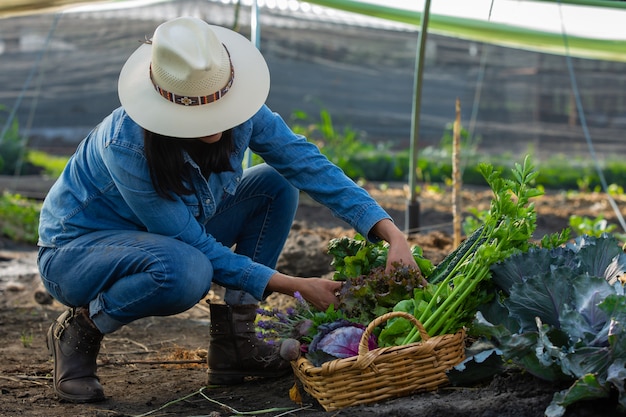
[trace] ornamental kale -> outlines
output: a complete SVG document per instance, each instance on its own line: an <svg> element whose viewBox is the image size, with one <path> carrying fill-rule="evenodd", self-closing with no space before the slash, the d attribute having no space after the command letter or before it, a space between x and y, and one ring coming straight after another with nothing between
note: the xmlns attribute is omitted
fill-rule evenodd
<svg viewBox="0 0 626 417"><path fill-rule="evenodd" d="M504 360L511 361L536 376L546 380L572 382L570 389L556 393L545 413L547 417L561 417L567 406L584 399L608 398L616 391L620 407L626 409L626 297L624 287L626 268L626 256L613 236L605 234L599 238L582 236L566 246L552 249L531 248L528 252L516 254L491 267L492 280L499 290L492 303L481 308L471 328L473 334L488 337L492 343L491 347L499 350Z"/></svg>

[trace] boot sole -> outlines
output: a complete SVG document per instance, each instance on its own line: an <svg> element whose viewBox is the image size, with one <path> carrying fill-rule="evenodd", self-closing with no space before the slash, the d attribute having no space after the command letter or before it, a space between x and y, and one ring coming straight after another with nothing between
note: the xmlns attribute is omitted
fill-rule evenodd
<svg viewBox="0 0 626 417"><path fill-rule="evenodd" d="M60 399L76 403L85 403L100 402L106 400L106 396L86 397L76 395L68 394L58 389L55 377L57 373L57 355L56 350L54 347L54 328L56 323L53 323L48 330L47 334L46 343L49 354L53 359L54 366L53 371L53 389L55 393Z"/></svg>
<svg viewBox="0 0 626 417"><path fill-rule="evenodd" d="M273 372L263 371L256 372L252 371L222 371L208 370L208 385L236 385L244 383L246 377L273 378L278 378L290 374L293 370L290 368L286 368L281 370Z"/></svg>

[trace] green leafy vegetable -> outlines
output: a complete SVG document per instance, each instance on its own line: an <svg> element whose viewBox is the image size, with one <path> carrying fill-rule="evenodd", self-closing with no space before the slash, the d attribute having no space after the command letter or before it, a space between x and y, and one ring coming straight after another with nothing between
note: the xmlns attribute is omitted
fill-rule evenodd
<svg viewBox="0 0 626 417"><path fill-rule="evenodd" d="M472 327L472 333L490 338L501 352L503 360L512 361L538 377L553 381L568 381L572 383L569 389L555 394L545 416L558 417L563 415L567 406L575 402L592 398L610 398L612 392L617 392L620 406L626 410L626 296L622 281L626 273L626 256L613 236L605 234L599 238L582 236L566 246L552 249L536 248L510 257L492 267L493 279L499 293L490 304L480 308Z"/></svg>
<svg viewBox="0 0 626 417"><path fill-rule="evenodd" d="M372 243L365 240L362 235L358 235L354 238L344 237L332 239L329 243L328 248L328 253L334 256L331 263L335 268L334 280L344 281L348 278L367 274L371 269L385 265L387 256L387 251L384 242Z"/></svg>
<svg viewBox="0 0 626 417"><path fill-rule="evenodd" d="M431 273L434 268L432 262L423 257L423 250L417 244L411 248L413 256L419 269L396 265L391 272L386 272L386 266L389 247L387 243L381 241L376 243L369 242L362 236L357 234L354 238L346 237L332 239L328 246L328 253L334 256L332 263L335 268L334 280L345 281L339 296L338 310L342 311L351 320L367 325L375 318L392 310L395 304L404 300L411 298L414 289L423 285L425 275Z"/></svg>
<svg viewBox="0 0 626 417"><path fill-rule="evenodd" d="M366 325L377 317L391 311L396 304L411 297L414 289L422 285L423 277L419 269L397 266L390 272L385 272L385 267L381 266L372 270L366 275L360 275L356 277L348 277L340 292L338 309L344 313L347 317Z"/></svg>
<svg viewBox="0 0 626 417"><path fill-rule="evenodd" d="M485 217L484 224L444 260L443 265L434 269L432 273L426 277L430 284L423 291L432 292L431 285L436 287L432 298L415 290L414 316L424 325L430 336L448 333L453 333L471 322L479 306L488 301L491 296L489 277L490 279L490 266L516 253L527 251L531 245L529 241L536 227L536 213L530 199L542 195L541 191L531 186L537 175L527 156L522 165L518 164L512 169L513 179L505 179L490 164L484 163L479 165L479 170L488 183L494 194L489 211ZM404 339L403 344L419 341L419 332L412 328ZM421 301L429 299L425 307ZM390 342L383 338L380 343Z"/></svg>
<svg viewBox="0 0 626 417"><path fill-rule="evenodd" d="M335 272L332 279L339 281L346 281L347 279L369 274L373 269L386 266L388 251L388 245L385 241L380 241L376 243L368 242L362 235L358 234L354 238L344 237L331 239L328 246L328 253L334 257L330 265L335 266ZM416 245L412 247L412 254L420 270L423 275L430 274L434 267L431 261L424 258L422 249Z"/></svg>

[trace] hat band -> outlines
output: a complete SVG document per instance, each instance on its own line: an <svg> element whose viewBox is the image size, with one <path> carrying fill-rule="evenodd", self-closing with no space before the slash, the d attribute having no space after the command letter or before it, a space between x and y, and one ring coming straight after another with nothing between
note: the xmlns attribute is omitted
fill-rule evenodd
<svg viewBox="0 0 626 417"><path fill-rule="evenodd" d="M225 86L219 90L209 95L201 96L195 96L179 95L166 90L159 86L154 80L152 70L152 64L150 64L150 79L156 91L164 98L173 103L186 106L195 106L207 104L217 101L225 95L230 89L234 80L234 68L229 54L228 54L230 66L230 73L229 78Z"/></svg>

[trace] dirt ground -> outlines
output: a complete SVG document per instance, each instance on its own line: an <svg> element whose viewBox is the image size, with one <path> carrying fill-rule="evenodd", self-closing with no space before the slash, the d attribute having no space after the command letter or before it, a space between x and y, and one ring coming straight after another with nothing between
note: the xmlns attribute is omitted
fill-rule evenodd
<svg viewBox="0 0 626 417"><path fill-rule="evenodd" d="M50 385L52 364L45 345L45 333L50 324L64 309L59 303L41 304L35 300L39 277L35 269L36 248L2 240L0 249L0 416L116 417L137 416L221 416L242 415L315 417L320 416L412 416L541 417L554 392L563 388L519 372L512 371L476 386L466 387L445 386L434 392L422 392L372 405L363 405L327 412L299 387L304 400L300 406L290 400L289 391L296 381L293 375L273 380L252 380L235 387L206 386L206 354L208 345L209 315L205 301L181 315L139 320L104 338L99 360L99 373L108 399L102 403L78 405L57 400ZM324 250L330 237L353 234L340 221L333 218L327 210L303 197L291 237L278 266L288 272L302 272L302 265L313 275L323 275L332 270ZM536 200L538 224L537 238L568 226L569 215L578 214L594 218L601 214L611 223L619 225L604 195L592 194L571 194L555 192ZM437 263L452 249L450 194L424 192L420 199L420 232L410 239L423 248L427 257ZM372 185L369 190L402 227L406 200L401 187L385 190ZM592 401L569 407L566 417L618 416L614 401ZM463 207L487 208L491 197L490 191L477 189L463 192ZM281 306L289 299L273 296L267 302L272 306ZM207 299L220 298L217 287ZM618 199L617 204L624 210L626 199Z"/></svg>

